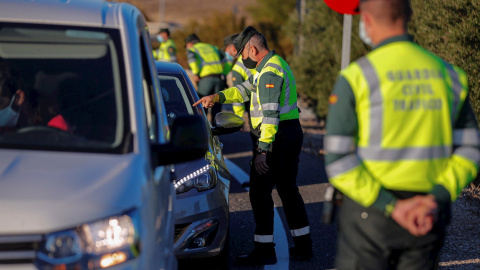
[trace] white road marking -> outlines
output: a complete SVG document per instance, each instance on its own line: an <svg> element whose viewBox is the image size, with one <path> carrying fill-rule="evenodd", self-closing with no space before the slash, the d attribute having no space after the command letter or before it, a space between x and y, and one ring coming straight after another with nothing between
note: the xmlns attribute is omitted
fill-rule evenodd
<svg viewBox="0 0 480 270"><path fill-rule="evenodd" d="M285 229L282 221L279 215L276 206L274 209L274 239L276 246L277 264L273 265L268 265L264 266L264 269L287 270L289 269L289 258L288 243ZM225 162L232 176L241 184L249 181L249 175L246 173L234 163L229 160L230 159L225 158Z"/></svg>
<svg viewBox="0 0 480 270"><path fill-rule="evenodd" d="M480 264L480 259L476 258L478 259L472 259L460 261L455 261L441 262L440 261L439 266L443 267L448 266L458 265L475 264Z"/></svg>
<svg viewBox="0 0 480 270"><path fill-rule="evenodd" d="M289 256L288 243L285 229L282 221L279 215L276 206L274 209L274 241L276 245L275 249L277 257L277 263L274 265L265 265L264 268L266 270L275 270L279 269L284 270L282 269L289 270Z"/></svg>

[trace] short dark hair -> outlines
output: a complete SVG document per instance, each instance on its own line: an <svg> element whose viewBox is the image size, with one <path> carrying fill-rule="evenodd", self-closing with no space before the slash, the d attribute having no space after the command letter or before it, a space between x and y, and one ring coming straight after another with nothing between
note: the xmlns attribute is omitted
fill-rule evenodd
<svg viewBox="0 0 480 270"><path fill-rule="evenodd" d="M168 36L170 36L170 32L168 28L161 28L158 33L158 34L163 33L167 33Z"/></svg>
<svg viewBox="0 0 480 270"><path fill-rule="evenodd" d="M195 43L200 42L200 38L195 34L194 33L190 35L185 38L185 45L190 42Z"/></svg>
<svg viewBox="0 0 480 270"><path fill-rule="evenodd" d="M378 19L385 23L393 23L401 19L408 23L413 13L411 7L410 0L362 0L361 4L365 3L369 10L373 11L374 16Z"/></svg>
<svg viewBox="0 0 480 270"><path fill-rule="evenodd" d="M252 45L256 47L256 48L260 50L264 49L269 50L265 36L261 33L257 32L256 34L252 36L250 40L251 44Z"/></svg>

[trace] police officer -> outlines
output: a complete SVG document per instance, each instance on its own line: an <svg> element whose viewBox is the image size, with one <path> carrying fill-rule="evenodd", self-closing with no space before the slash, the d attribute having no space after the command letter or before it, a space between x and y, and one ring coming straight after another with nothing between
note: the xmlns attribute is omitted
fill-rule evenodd
<svg viewBox="0 0 480 270"><path fill-rule="evenodd" d="M168 28L161 28L156 37L158 42L160 43L160 45L158 49L154 51L154 55L155 59L159 61L172 62L177 62L176 50L177 52L176 46L174 42L170 37L170 32Z"/></svg>
<svg viewBox="0 0 480 270"><path fill-rule="evenodd" d="M240 84L248 80L248 78L255 74L256 74L256 70L246 68L241 57L235 62L231 71L232 76L233 86ZM250 134L252 145L253 152L255 152L256 147L259 136L258 130L253 128L252 123L250 116L250 100L243 103L233 103L232 107L235 114L243 118L245 112L245 108L247 108L248 120L250 127ZM239 34L233 34L224 38L225 57L229 61L233 61L235 55L237 55L237 50L234 45L233 41Z"/></svg>
<svg viewBox="0 0 480 270"><path fill-rule="evenodd" d="M410 3L406 0L360 0L360 37L364 42L373 47L372 51L341 71L329 100L329 108L324 143L327 154L325 160L330 183L345 195L338 216L338 235L336 265L337 269L436 269L448 219L448 213L451 200L455 200L463 188L475 178L480 160L478 129L476 120L468 100L467 76L463 70L448 63L414 43L411 36L407 35L407 24L411 15Z"/></svg>
<svg viewBox="0 0 480 270"><path fill-rule="evenodd" d="M197 90L199 97L210 95L216 93L218 93L225 88L225 76L224 74L225 70L224 60L225 56L223 52L217 47L206 43L200 42L200 40L196 34L191 34L185 39L185 43L187 51L187 56L188 64L194 76L193 80L197 83ZM214 119L216 114L221 111L221 104L215 104L211 110L212 121Z"/></svg>
<svg viewBox="0 0 480 270"><path fill-rule="evenodd" d="M245 68L254 69L258 72L243 83L223 91L218 94L204 97L193 105L201 104L205 107L211 107L215 102L226 103L251 101L250 113L253 127L259 130L260 134L257 151L254 156L250 172L250 187L249 194L255 221L254 248L252 252L245 256L237 257L236 264L258 265L273 264L277 262L273 239L273 202L271 192L275 185L282 201L285 213L295 246L290 249L290 256L295 259L310 259L313 255L309 223L303 200L296 185L299 157L303 139L303 134L299 120L299 111L297 107L297 96L295 79L289 65L274 51L269 50L264 36L251 26L247 26L234 40L234 46L238 49L237 56L241 55Z"/></svg>

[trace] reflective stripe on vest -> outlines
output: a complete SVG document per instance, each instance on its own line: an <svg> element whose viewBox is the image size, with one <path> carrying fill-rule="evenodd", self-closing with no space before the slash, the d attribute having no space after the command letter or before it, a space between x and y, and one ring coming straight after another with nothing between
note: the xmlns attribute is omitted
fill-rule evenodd
<svg viewBox="0 0 480 270"><path fill-rule="evenodd" d="M262 122L261 118L263 118L263 114L260 108L260 104L258 101L257 85L257 81L259 76L259 72L252 76L254 76L254 83L252 86L251 100L250 109L250 113L252 122L252 126L255 128Z"/></svg>
<svg viewBox="0 0 480 270"><path fill-rule="evenodd" d="M173 47L175 51L176 49L176 47L172 39L168 39L168 40L161 44L158 50L158 57L157 55L158 60L169 61L176 61L176 56L175 59L172 59L169 52L168 53L168 48Z"/></svg>
<svg viewBox="0 0 480 270"><path fill-rule="evenodd" d="M244 80L245 81L246 81L253 75L251 71L247 68L245 67L241 58L240 56L233 68L233 70L234 70L240 74Z"/></svg>
<svg viewBox="0 0 480 270"><path fill-rule="evenodd" d="M262 123L266 124L279 125L280 119L278 118L263 117Z"/></svg>
<svg viewBox="0 0 480 270"><path fill-rule="evenodd" d="M284 114L294 110L298 108L297 103L296 101L293 105L289 105L290 95L290 80L288 76L289 73L288 73L280 66L276 64L272 63L268 63L264 66L267 67L271 67L276 69L282 73L284 74L284 78L285 82L284 81L285 89L285 93L284 106L280 106L280 114ZM291 70L287 70L290 72L291 74Z"/></svg>
<svg viewBox="0 0 480 270"><path fill-rule="evenodd" d="M383 121L383 101L380 89L379 79L375 71L373 66L367 58L363 57L357 61L367 82L370 92L369 98L370 104L376 104L376 106L370 106L370 121L369 146L365 147L359 146L357 152L362 159L375 160L416 160L436 158L446 158L450 156L452 150L451 146L436 146L414 147L408 147L400 149L383 149L381 145L382 141ZM447 69L454 71L455 76L451 76L452 80L455 99L454 99L452 111L457 112L460 93L463 89L458 79L458 76L451 66ZM454 122L456 113L452 113L452 123Z"/></svg>
<svg viewBox="0 0 480 270"><path fill-rule="evenodd" d="M464 157L470 160L471 160L477 164L480 163L480 151L478 151L478 149L470 147L460 147L456 149L454 154L457 155Z"/></svg>
<svg viewBox="0 0 480 270"><path fill-rule="evenodd" d="M238 90L242 97L244 102L250 101L249 100L249 98L246 91L245 87L241 84L235 86Z"/></svg>
<svg viewBox="0 0 480 270"><path fill-rule="evenodd" d="M222 65L222 61L205 61L205 60L200 53L198 49L199 48L192 47L197 55L200 57L201 65L202 67L212 65Z"/></svg>
<svg viewBox="0 0 480 270"><path fill-rule="evenodd" d="M354 137L346 136L332 135L328 135L324 137L324 148L327 153L338 154L346 154L355 152L356 148L355 139Z"/></svg>
<svg viewBox="0 0 480 270"><path fill-rule="evenodd" d="M477 129L475 128L468 128L464 129L455 129L453 133L453 145L457 146L462 145L464 145L479 146L480 144L479 134Z"/></svg>
<svg viewBox="0 0 480 270"><path fill-rule="evenodd" d="M355 168L360 165L360 162L356 154L353 154L346 156L335 161L331 163L326 166L326 170L329 177L329 178L333 178L339 175L347 172L350 170Z"/></svg>
<svg viewBox="0 0 480 270"><path fill-rule="evenodd" d="M197 43L188 50L188 63L190 64L195 63L199 63L198 70L198 76L202 77L214 74L223 74L223 70L224 68L217 48L212 45L205 43Z"/></svg>
<svg viewBox="0 0 480 270"><path fill-rule="evenodd" d="M453 66L446 62L444 62L445 67L446 66L451 79L452 79L452 85L453 83L452 89L455 94L453 98L453 106L451 112L452 127L453 127L456 119L457 112L459 108L458 107L460 100L460 95L462 91L463 88L459 80L458 73L454 70Z"/></svg>

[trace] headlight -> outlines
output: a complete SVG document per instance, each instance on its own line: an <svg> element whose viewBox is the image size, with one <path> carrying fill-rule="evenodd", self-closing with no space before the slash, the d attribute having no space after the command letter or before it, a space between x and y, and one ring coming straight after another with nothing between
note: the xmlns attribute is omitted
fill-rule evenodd
<svg viewBox="0 0 480 270"><path fill-rule="evenodd" d="M37 263L40 269L101 269L110 267L122 263L138 256L139 252L138 248L139 244L138 227L137 221L138 217L133 211L132 213L112 217L83 225L75 229L58 232L46 235L44 243L40 249L38 255L39 260Z"/></svg>
<svg viewBox="0 0 480 270"><path fill-rule="evenodd" d="M188 174L180 179L173 182L177 194L183 193L193 188L197 188L198 191L202 191L210 189L216 186L216 174L213 168L210 167L210 165L205 165L205 166Z"/></svg>

